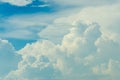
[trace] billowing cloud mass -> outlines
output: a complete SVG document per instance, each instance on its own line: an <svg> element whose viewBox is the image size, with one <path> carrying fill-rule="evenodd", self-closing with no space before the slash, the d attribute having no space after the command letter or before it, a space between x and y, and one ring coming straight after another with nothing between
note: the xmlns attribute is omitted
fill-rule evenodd
<svg viewBox="0 0 120 80"><path fill-rule="evenodd" d="M119 29L120 22L119 24L120 16L120 10L119 12L120 5L118 4L114 4L116 5L110 5L95 7L89 7L85 8L80 11L79 10L78 8L77 11L79 11L74 14L70 15L67 18L65 14L63 17L62 17L55 19L53 24L48 25L48 28L45 29L41 31L39 35L42 37L46 38L55 42L56 42L60 41L57 39L63 37L63 35L65 35L69 28L73 26L70 24L79 19L81 19L85 21L89 21L87 22L91 21L96 22L100 25L100 28L104 34L115 40L119 42L120 38L119 36L120 32L119 30L120 28ZM71 13L69 12L70 13L65 13L67 14Z"/></svg>
<svg viewBox="0 0 120 80"><path fill-rule="evenodd" d="M1 40L0 38L0 77L2 77L8 74L5 73L8 73L13 70L17 69L17 63L19 62L20 58L16 53L14 48L11 43L10 43L6 40Z"/></svg>
<svg viewBox="0 0 120 80"><path fill-rule="evenodd" d="M0 0L1 2L8 3L14 5L20 6L24 6L29 4L32 3L32 0Z"/></svg>
<svg viewBox="0 0 120 80"><path fill-rule="evenodd" d="M120 6L118 2L120 0L101 0L103 1L94 0L91 2L87 0L77 0L73 1L63 0L52 0L53 3L69 7L74 6L78 7L73 7L67 11L61 10L61 12L55 12L49 15L47 14L42 15L42 14L22 15L9 17L6 21L11 27L11 29L4 24L7 31L5 33L1 32L0 36L3 38L8 37L24 39L33 39L37 37L37 41L32 43L28 43L25 47L17 51L14 48L7 40L0 40L0 72L1 80L118 80L120 77L120 41L120 29L119 25L120 17ZM19 62L17 55L21 55L21 59ZM88 6L81 9L80 5L81 6ZM2 73L1 70L5 70ZM21 5L26 5L25 3ZM15 0L10 0L13 1ZM113 4L114 1L114 6Z"/></svg>
<svg viewBox="0 0 120 80"><path fill-rule="evenodd" d="M120 49L119 51L120 45L120 44L104 34L100 29L100 27L98 23L94 22L87 22L82 20L78 20L73 23L71 23L72 27L70 29L69 33L65 34L61 42L61 44L55 44L52 42L48 40L41 40L31 44L27 44L24 48L17 52L22 56L22 60L19 62L18 69L11 72L3 79L8 80L33 80L74 80L72 79L78 80L82 79L87 80L92 80L93 78L97 80L117 80L119 77L120 72L118 71L120 68L120 62L119 55Z"/></svg>

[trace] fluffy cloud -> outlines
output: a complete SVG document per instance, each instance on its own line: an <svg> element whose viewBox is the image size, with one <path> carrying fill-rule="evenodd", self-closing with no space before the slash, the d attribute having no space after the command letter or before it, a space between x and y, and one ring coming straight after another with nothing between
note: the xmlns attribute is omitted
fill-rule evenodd
<svg viewBox="0 0 120 80"><path fill-rule="evenodd" d="M48 48L47 47L47 44L51 45L48 47L49 51L51 48L50 48L51 46L54 50L53 45L51 42L47 41L39 42L39 41L35 43L34 43L31 45L28 44L24 49L20 51L21 56L22 54L22 59L23 59L20 63L19 61L18 70L12 72L4 79L7 80L15 80L15 79L19 80L23 79L24 80L49 80L47 79L52 80L56 78L56 75L60 74L58 70L55 70L55 69L47 56L43 55L44 54L43 52L47 50L45 49L44 48L42 53L41 49L42 51L42 47ZM37 50L33 49L35 48L31 49L33 51L31 51L28 49L33 47L33 46L37 48ZM41 47L40 49L38 48Z"/></svg>
<svg viewBox="0 0 120 80"><path fill-rule="evenodd" d="M48 28L44 29L42 32L41 31L39 35L42 37L49 39L53 41L59 41L63 35L65 35L68 30L72 25L70 24L79 19L81 19L85 21L89 21L87 22L92 21L96 22L101 26L100 28L102 32L103 34L104 32L104 35L108 36L116 41L120 42L118 41L120 40L119 33L120 35L119 29L120 29L119 27L120 23L118 22L120 18L120 13L119 6L120 8L119 2L118 4L110 5L95 7L91 7L83 8L80 12L80 8L76 10L78 11L74 13L76 14L67 15L69 16L65 15L62 17L58 18L54 20L54 23L49 25ZM66 14L73 13L71 12L67 13L64 14ZM64 22L64 26L63 24Z"/></svg>
<svg viewBox="0 0 120 80"><path fill-rule="evenodd" d="M0 38L0 77L2 77L6 75L11 71L16 69L17 67L18 62L20 59L20 58L16 53L14 47L10 44L12 43L10 43L6 40L1 40Z"/></svg>
<svg viewBox="0 0 120 80"><path fill-rule="evenodd" d="M9 3L13 5L20 6L25 6L33 2L31 1L33 0L0 0L2 2Z"/></svg>
<svg viewBox="0 0 120 80"><path fill-rule="evenodd" d="M55 44L52 42L48 40L37 41L37 42L30 44L28 44L22 49L18 52L22 57L22 60L19 62L18 69L9 73L5 78L5 80L31 80L59 80L57 79L64 80L71 80L75 79L77 80L81 79L88 80L92 80L93 78L97 80L117 80L118 77L119 79L119 72L120 64L119 66L120 61L118 56L120 51L119 48L120 48L120 44L107 36L103 35L105 34L101 32L100 27L98 24L98 23L82 21L76 20L73 25L71 22L72 27L70 29L69 33L65 34L61 42L61 44ZM112 49L110 45L114 46L113 47Z"/></svg>
<svg viewBox="0 0 120 80"><path fill-rule="evenodd" d="M93 80L93 78L97 80L115 80L119 79L120 73L118 70L120 69L120 61L119 57L120 47L119 26L119 19L120 15L119 6L118 4L116 5L99 7L95 8L91 7L83 9L82 11L76 14L65 17L59 18L57 19L41 32L39 34L41 38L42 35L45 39L47 35L48 40L40 40L36 42L31 44L27 44L24 48L17 52L22 56L22 60L18 63L18 69L12 71L2 80L56 80L74 80L72 79L79 80ZM34 21L32 17L28 22ZM56 41L54 40L59 40L59 44L54 42ZM29 24L25 24L25 26L23 29L28 25ZM19 24L19 21L15 22L15 23ZM38 19L37 17L37 21L39 21ZM14 19L13 24L15 20ZM60 37L60 39L57 38ZM58 14L61 15L63 14Z"/></svg>

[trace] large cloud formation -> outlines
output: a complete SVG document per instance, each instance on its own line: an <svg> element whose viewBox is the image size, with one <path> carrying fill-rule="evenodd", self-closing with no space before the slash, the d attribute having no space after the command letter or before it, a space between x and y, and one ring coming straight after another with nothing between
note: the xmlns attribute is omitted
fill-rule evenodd
<svg viewBox="0 0 120 80"><path fill-rule="evenodd" d="M99 80L118 80L120 75L120 60L119 55L120 57L120 51L119 22L118 22L120 18L119 4L115 4L117 5L112 5L99 7L95 8L92 7L86 8L81 11L77 14L71 15L69 17L65 17L63 16L67 16L62 14L62 15L63 17L58 19L54 20L53 24L51 24L52 22L43 30L39 32L40 37L46 37L47 35L48 40L38 40L38 41L31 44L27 44L24 48L17 52L22 56L22 60L18 63L18 67L16 70L8 71L8 75L1 79L4 80L74 80L72 79L79 80L94 80L92 79ZM3 51L4 50L5 50L7 46L3 47L3 45L0 50L3 50L0 52L8 53L7 52L9 50ZM10 47L8 49L10 49L9 53L16 53L14 49ZM28 26L28 23L33 23L33 19L31 19L27 24ZM34 20L40 21L38 16ZM55 40L59 40L59 44L57 41L55 44ZM58 37L61 37L61 40L58 39ZM4 42L2 39L2 43L6 43ZM17 20L15 18L15 20L13 22ZM7 41L7 45L9 45L8 43ZM37 28L34 29L37 30ZM20 19L21 20L24 18Z"/></svg>
<svg viewBox="0 0 120 80"><path fill-rule="evenodd" d="M94 22L87 22L82 20L78 20L73 23L71 23L72 27L70 27L70 29L69 33L65 34L60 44L55 44L55 43L48 40L40 40L36 42L31 44L27 44L24 48L17 52L22 56L22 60L19 62L18 69L11 72L3 79L5 80L74 80L72 79L79 80L81 79L86 80L93 80L93 78L97 80L117 80L119 77L120 72L118 71L120 68L120 60L118 56L119 56L120 48L120 44L112 39L100 30L100 27L98 23Z"/></svg>

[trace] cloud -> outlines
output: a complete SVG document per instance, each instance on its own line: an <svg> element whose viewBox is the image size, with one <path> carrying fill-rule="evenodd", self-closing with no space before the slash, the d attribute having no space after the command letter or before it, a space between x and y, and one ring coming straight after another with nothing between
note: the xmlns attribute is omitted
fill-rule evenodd
<svg viewBox="0 0 120 80"><path fill-rule="evenodd" d="M14 0L0 0L1 2L8 3L12 5L21 6L25 6L32 3L34 1L30 0L16 0L18 1Z"/></svg>
<svg viewBox="0 0 120 80"><path fill-rule="evenodd" d="M119 33L119 20L120 14L119 7L119 3L117 4L111 5L107 5L96 7L87 7L82 8L80 7L67 9L58 11L59 12L48 13L50 14L44 13L46 14L41 13L33 14L11 16L11 17L3 19L3 22L1 23L0 24L5 28L6 32L2 33L0 33L0 37L3 38L9 38L26 39L38 39L39 35L44 38L49 39L53 41L54 39L55 38L51 36L55 36L56 40L56 43L60 41L64 35L68 32L68 30L71 25L70 23L71 23L80 18L84 20L89 20L97 22L101 25L102 31L103 31L108 35L112 33L112 39L113 37L117 37L120 36L116 33ZM37 29L35 33L35 30L32 31L32 28L30 31L29 27L33 27ZM44 29L43 26L49 28ZM20 33L15 33L18 31ZM7 27L10 26L11 26L11 28ZM64 25L61 24L64 23ZM21 33L25 32L24 33L24 34ZM113 13L114 12L116 13ZM38 31L39 30L41 31ZM58 33L60 34L57 34Z"/></svg>
<svg viewBox="0 0 120 80"><path fill-rule="evenodd" d="M49 19L48 22L49 23L47 27L43 30L39 32L40 37L43 37L49 39L47 40L38 40L38 41L31 44L27 44L24 48L17 52L22 56L22 60L18 63L18 69L12 71L2 80L49 80L58 80L56 79L63 80L74 80L72 79L79 80L93 80L93 78L97 80L115 80L119 79L120 73L118 70L120 69L120 64L119 66L120 61L119 57L120 47L119 27L119 23L118 21L120 16L119 13L119 5L117 4L115 5L110 5L99 7L94 8L92 7L85 8L80 11L79 12L74 14L70 11L70 15L60 13L56 15L53 19L52 15L44 20ZM28 18L24 19L20 16L19 19L25 21L25 23L21 24L20 21L16 21L18 18L14 17L14 20L11 21L12 25L14 22L17 24L23 25L23 29L34 23L34 24L38 24L40 20L38 16L32 17L32 19L29 15ZM27 20L30 24L25 24ZM60 41L58 42L60 43L55 43L56 40ZM53 20L53 22L49 22L49 20ZM21 27L16 28L21 30ZM40 18L44 18L46 16L44 16Z"/></svg>
<svg viewBox="0 0 120 80"><path fill-rule="evenodd" d="M79 19L84 20L90 22L88 21L93 21L98 23L101 27L100 28L103 34L104 32L104 35L109 36L111 36L112 40L113 38L114 40L119 42L120 39L119 34L119 25L120 25L118 21L119 21L120 17L119 2L118 4L110 5L95 7L91 7L83 8L82 10L74 8L78 11L74 13L76 14L72 14L72 12L68 12L70 13L71 13L71 14L67 16L67 15L64 14L69 14L67 13L63 14L65 15L61 17L59 17L56 19L55 19L53 23L48 26L49 27L43 30L39 33L40 36L45 38L50 39L50 40L59 42L63 36L64 35L68 32L68 30L72 25L70 24ZM70 11L72 11L71 9Z"/></svg>
<svg viewBox="0 0 120 80"><path fill-rule="evenodd" d="M17 65L20 59L20 58L15 51L15 50L11 43L10 43L6 40L1 40L0 38L0 77L2 77L6 75L11 71L17 69Z"/></svg>
<svg viewBox="0 0 120 80"><path fill-rule="evenodd" d="M99 79L105 80L109 80L109 79L113 80L117 80L118 77L119 79L119 72L116 70L118 70L120 65L119 66L120 61L118 56L120 51L119 48L120 48L120 44L118 42L114 42L114 40L109 38L109 36L105 36L104 33L101 32L99 24L94 22L89 22L81 20L78 20L73 23L71 23L72 27L70 29L69 33L65 34L61 42L61 44L53 44L55 43L48 40L46 40L38 41L31 44L27 44L24 48L17 52L22 56L22 60L19 62L18 69L11 72L5 77L5 80L15 80L15 79L19 80L23 79L24 80L59 80L57 79L64 80L71 80L75 79L77 80L82 79L87 80L91 80L94 78L97 80L101 80ZM112 49L110 45L114 46L113 47ZM116 53L113 52L117 51L116 52Z"/></svg>
<svg viewBox="0 0 120 80"><path fill-rule="evenodd" d="M39 5L35 6L37 5L33 5L30 7L49 7L51 5L47 4L42 4L44 5Z"/></svg>
<svg viewBox="0 0 120 80"><path fill-rule="evenodd" d="M27 40L29 39L34 40L38 38L39 36L36 34L46 27L46 23L45 25L44 20L42 22L41 18L43 17L40 17L45 15L41 14L41 16L37 17L39 16L35 17L37 16L31 17L33 15L29 16L26 15L22 16L24 15L18 16L14 16L10 17L7 19L3 19L3 23L1 23L1 25L4 30L4 32L0 32L0 37L3 38L12 38L23 39L27 39Z"/></svg>
<svg viewBox="0 0 120 80"><path fill-rule="evenodd" d="M110 1L106 0L100 0L102 1L96 0L91 0L93 1L85 0L71 0L73 1L65 0L52 0L52 3L54 3L58 5L60 5L60 7L71 7L69 6L77 7L81 7L94 6L98 6L112 4L120 2L118 1L120 0L108 0Z"/></svg>
<svg viewBox="0 0 120 80"><path fill-rule="evenodd" d="M1 3L8 3L12 5L21 7L24 6L31 5L31 7L49 7L51 5L47 4L40 4L43 3L48 3L48 1L42 0L16 0L18 1L14 0L0 0ZM37 3L37 4L36 5L36 3Z"/></svg>
<svg viewBox="0 0 120 80"><path fill-rule="evenodd" d="M55 19L59 17L65 16L64 12L65 13L69 13L69 15L72 14L71 11L66 10L64 11L60 11L53 13L41 13L31 14L15 15L7 18L3 18L1 21L3 22L1 24L0 22L1 28L2 29L4 29L4 32L0 32L0 37L3 38L14 38L21 39L25 39L30 40L28 39L35 40L39 38L39 37L38 33L40 32L47 27L49 27L50 23L51 25Z"/></svg>

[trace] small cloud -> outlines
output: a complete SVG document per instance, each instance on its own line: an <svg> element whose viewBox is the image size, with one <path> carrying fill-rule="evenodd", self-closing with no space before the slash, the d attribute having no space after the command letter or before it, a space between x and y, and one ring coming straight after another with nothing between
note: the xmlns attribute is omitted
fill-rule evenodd
<svg viewBox="0 0 120 80"><path fill-rule="evenodd" d="M38 7L36 8L41 7L39 8L46 7L50 7L50 5L48 4L44 4L42 5L33 5L30 7Z"/></svg>
<svg viewBox="0 0 120 80"><path fill-rule="evenodd" d="M32 3L34 1L30 0L1 0L1 2L6 3L8 3L12 5L19 6L25 6Z"/></svg>

